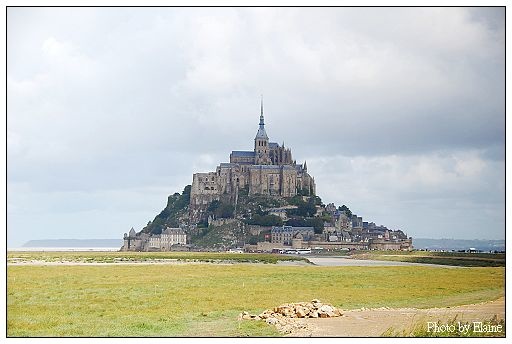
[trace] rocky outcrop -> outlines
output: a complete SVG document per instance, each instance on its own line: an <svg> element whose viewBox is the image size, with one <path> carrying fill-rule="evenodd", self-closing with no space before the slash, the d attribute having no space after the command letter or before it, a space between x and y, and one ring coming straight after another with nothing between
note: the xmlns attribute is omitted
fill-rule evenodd
<svg viewBox="0 0 512 344"><path fill-rule="evenodd" d="M342 315L341 310L329 304L323 304L319 299L315 299L310 302L304 302L284 304L265 311L258 315L254 315L245 311L239 314L239 320L264 320L267 324L276 326L278 330L283 333L287 333L296 332L297 329L302 330L307 330L307 324L295 321L295 319L306 318L324 318L337 317Z"/></svg>

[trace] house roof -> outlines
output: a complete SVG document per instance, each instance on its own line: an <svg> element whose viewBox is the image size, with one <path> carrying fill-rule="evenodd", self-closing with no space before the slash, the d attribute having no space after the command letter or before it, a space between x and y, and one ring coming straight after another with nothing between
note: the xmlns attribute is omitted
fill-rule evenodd
<svg viewBox="0 0 512 344"><path fill-rule="evenodd" d="M166 229L162 231L162 234L172 235L173 234L186 234L184 230L180 228L166 228Z"/></svg>

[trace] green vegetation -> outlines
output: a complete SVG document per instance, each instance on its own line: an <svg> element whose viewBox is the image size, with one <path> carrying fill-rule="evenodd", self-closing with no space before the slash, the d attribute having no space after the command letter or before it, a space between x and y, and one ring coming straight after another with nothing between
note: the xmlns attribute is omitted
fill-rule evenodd
<svg viewBox="0 0 512 344"><path fill-rule="evenodd" d="M238 222L234 222L221 225L211 225L205 228L201 228L192 233L191 237L190 237L195 246L213 249L224 250L237 244L237 238L242 237L242 230Z"/></svg>
<svg viewBox="0 0 512 344"><path fill-rule="evenodd" d="M156 216L154 220L149 222L146 227L142 228L144 233L161 234L162 230L167 226L175 228L179 226L179 218L186 215L186 210L190 201L191 185L187 185L180 196L179 192L169 196L168 199L167 206Z"/></svg>
<svg viewBox="0 0 512 344"><path fill-rule="evenodd" d="M311 190L309 188L303 189L299 187L297 187L296 190L296 194L300 196L310 196L311 192Z"/></svg>
<svg viewBox="0 0 512 344"><path fill-rule="evenodd" d="M210 204L207 209L208 214L213 215L217 218L232 218L234 213L234 206L230 204L216 200L215 200L210 203Z"/></svg>
<svg viewBox="0 0 512 344"><path fill-rule="evenodd" d="M215 200L210 203L199 220L196 229L189 230L190 242L195 245L202 247L219 248L229 247L238 242L254 242L257 236L247 236L239 224L228 226L217 226L213 227L208 225L208 217L212 215L214 219L241 217L243 222L248 225L255 225L267 227L276 226L282 226L285 222L278 216L270 215L266 209L280 207L288 205L295 205L299 208L287 211L288 215L292 217L287 224L294 226L309 226L314 227L316 233L322 233L324 226L324 221L332 221L331 217L327 216L320 218L316 217L316 206L323 204L319 196L303 196L299 195L289 198L285 198L266 195L248 195L248 187L239 189L238 200L235 213L235 207L226 195L221 195L220 200ZM182 224L188 224L190 220L188 212L188 207L190 200L191 185L187 185L181 193L176 193L169 196L166 207L151 221L142 229L142 233L159 234L167 227L177 228Z"/></svg>
<svg viewBox="0 0 512 344"><path fill-rule="evenodd" d="M238 189L238 193L239 197L244 197L245 195L245 197L249 195L249 186L243 186L245 187L241 187Z"/></svg>
<svg viewBox="0 0 512 344"><path fill-rule="evenodd" d="M324 221L326 220L330 221L331 217L315 217L316 213L316 205L322 205L321 199L317 196L305 197L298 195L287 199L288 204L297 206L297 208L287 210L287 214L290 219L285 224L290 226L303 227L313 227L316 234L322 233L324 228Z"/></svg>
<svg viewBox="0 0 512 344"><path fill-rule="evenodd" d="M441 330L434 332L431 328L430 332L427 325L424 321L411 326L413 327L401 331L391 328L384 332L382 336L387 337L505 337L506 335L504 319L499 319L495 316L491 319L482 322L486 329L492 327L502 329L502 331L489 332L475 331L472 323L460 321L456 316L447 322L438 321L437 324ZM460 329L469 329L465 331ZM459 327L459 321L461 324Z"/></svg>
<svg viewBox="0 0 512 344"><path fill-rule="evenodd" d="M104 263L127 262L148 262L155 261L176 260L188 262L222 262L245 263L265 263L274 264L280 261L300 261L309 262L306 258L296 256L269 254L255 254L245 253L241 254L218 252L8 252L7 259L8 262L27 262L31 261L54 262L85 262Z"/></svg>
<svg viewBox="0 0 512 344"><path fill-rule="evenodd" d="M252 218L243 220L246 224L264 226L281 226L283 225L283 221L279 216L273 215L263 215L255 214Z"/></svg>
<svg viewBox="0 0 512 344"><path fill-rule="evenodd" d="M241 214L246 214L250 213L254 215L254 214L265 215L263 209L270 208L274 208L286 205L286 203L283 199L276 197L265 195L259 195L243 196L239 194L238 204L238 208Z"/></svg>
<svg viewBox="0 0 512 344"><path fill-rule="evenodd" d="M120 265L65 266L36 266L8 265L7 270L7 336L14 336L277 336L275 328L262 322L237 321L238 314L244 310L254 314L283 303L305 301L316 298L344 309L367 307L441 307L487 301L504 296L504 268L480 268L452 269L424 267L336 267L290 266L240 264L232 265L206 264L164 264ZM109 256L110 253L95 253L101 256Z"/></svg>
<svg viewBox="0 0 512 344"><path fill-rule="evenodd" d="M345 205L343 205L339 207L338 208L339 211L344 211L348 218L350 219L352 217L352 213L350 209Z"/></svg>
<svg viewBox="0 0 512 344"><path fill-rule="evenodd" d="M297 206L297 209L291 209L287 211L288 216L292 216L311 217L316 214L316 206L319 199L321 205L321 201L319 197L311 197L307 198L307 202L303 200L303 197L299 196L295 196L287 200L289 204Z"/></svg>
<svg viewBox="0 0 512 344"><path fill-rule="evenodd" d="M352 258L359 259L384 260L387 261L399 261L417 263L434 264L473 267L505 267L505 254L477 253L451 252L438 252L416 251L352 251L350 254Z"/></svg>
<svg viewBox="0 0 512 344"><path fill-rule="evenodd" d="M258 235L249 235L245 238L247 238L246 243L250 244L251 245L257 245L258 242L261 242L268 241L268 239L271 235L271 231L269 230L263 230L265 231L261 231Z"/></svg>

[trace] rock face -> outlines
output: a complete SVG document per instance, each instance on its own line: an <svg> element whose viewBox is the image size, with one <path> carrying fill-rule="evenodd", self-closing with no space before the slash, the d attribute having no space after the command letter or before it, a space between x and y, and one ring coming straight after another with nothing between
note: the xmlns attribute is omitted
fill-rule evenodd
<svg viewBox="0 0 512 344"><path fill-rule="evenodd" d="M319 299L315 299L310 302L304 302L284 304L265 311L258 315L252 315L245 311L239 314L239 320L264 320L267 324L276 326L278 330L283 333L290 333L295 329L306 329L307 325L302 323L298 323L293 319L306 318L324 318L337 317L342 315L341 310L329 304L323 304Z"/></svg>

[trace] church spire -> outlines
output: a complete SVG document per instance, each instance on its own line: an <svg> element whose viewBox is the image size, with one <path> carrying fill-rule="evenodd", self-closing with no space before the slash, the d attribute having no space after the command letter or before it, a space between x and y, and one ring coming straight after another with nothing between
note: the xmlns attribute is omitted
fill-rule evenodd
<svg viewBox="0 0 512 344"><path fill-rule="evenodd" d="M263 106L263 96L261 96L261 110L260 115L259 128L256 137L256 139L263 139L268 141L268 137L266 133L264 125Z"/></svg>
<svg viewBox="0 0 512 344"><path fill-rule="evenodd" d="M260 119L260 123L259 124L261 129L262 124L263 126L264 124L263 107L263 97L261 94L261 106Z"/></svg>
<svg viewBox="0 0 512 344"><path fill-rule="evenodd" d="M303 166L304 171L307 172L307 164L306 159Z"/></svg>

